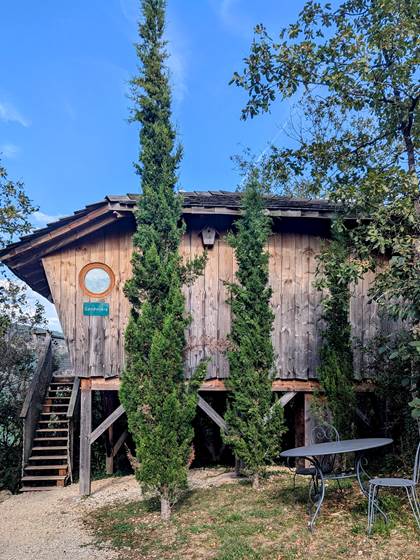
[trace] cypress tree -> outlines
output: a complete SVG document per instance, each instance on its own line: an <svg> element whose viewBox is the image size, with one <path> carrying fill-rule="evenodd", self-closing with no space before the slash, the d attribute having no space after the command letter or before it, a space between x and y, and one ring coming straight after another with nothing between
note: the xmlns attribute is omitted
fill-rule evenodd
<svg viewBox="0 0 420 560"><path fill-rule="evenodd" d="M122 378L120 396L127 414L129 427L134 439L139 466L136 475L142 487L157 493L161 501L161 517L166 520L170 517L172 505L187 482L187 467L193 435L192 421L196 412L197 390L203 375L203 367L199 367L188 383L184 381L185 330L189 322L182 290L183 284L199 272L203 264L202 258L185 267L178 252L184 229L182 218L182 198L176 190L177 170L181 157L181 149L176 147L176 135L171 122L171 94L165 61L167 56L164 38L166 0L142 0L143 19L139 24L140 41L136 46L139 62L138 75L131 81L133 105L131 121L140 124L140 154L136 169L141 178L141 194L136 211L137 229L133 238L134 248L132 259L133 275L124 288L132 307L125 337L127 362Z"/></svg>
<svg viewBox="0 0 420 560"><path fill-rule="evenodd" d="M354 428L356 401L356 395L354 386L353 356L350 317L351 285L358 280L358 271L352 265L351 240L349 233L343 226L340 220L336 220L332 226L332 239L326 244L318 257L317 276L316 286L321 290L327 290L327 294L323 300L323 318L325 322L325 327L322 334L322 345L320 353L320 364L317 371L321 387L327 400L316 398L316 405L323 416L327 418L331 415L331 419L341 436L349 438L354 435Z"/></svg>
<svg viewBox="0 0 420 560"><path fill-rule="evenodd" d="M282 408L272 395L272 376L274 365L274 354L271 337L274 316L270 304L272 292L268 284L268 254L265 249L270 231L271 222L265 211L262 189L255 170L251 174L243 194L243 214L237 223L237 234L230 237L230 242L235 250L238 267L236 275L238 282L230 285L232 313L233 317L230 337L231 347L228 353L230 373L225 385L230 390L225 418L229 428L225 441L232 446L236 455L244 463L246 472L251 476L253 488L258 488L260 477L269 463L277 456L280 450L281 438L285 430Z"/></svg>

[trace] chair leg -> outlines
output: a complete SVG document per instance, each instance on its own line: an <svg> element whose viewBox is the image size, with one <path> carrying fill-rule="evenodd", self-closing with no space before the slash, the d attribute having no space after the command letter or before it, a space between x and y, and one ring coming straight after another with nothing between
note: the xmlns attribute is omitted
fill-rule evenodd
<svg viewBox="0 0 420 560"><path fill-rule="evenodd" d="M409 502L416 522L420 530L420 513L416 498L416 493L414 488L410 489L406 487L406 491Z"/></svg>
<svg viewBox="0 0 420 560"><path fill-rule="evenodd" d="M377 499L378 493L379 488L375 485L369 485L368 504L368 534L370 534L376 518L376 511L375 504ZM370 503L370 508L369 506Z"/></svg>
<svg viewBox="0 0 420 560"><path fill-rule="evenodd" d="M373 500L374 486L371 484L369 484L368 495L368 523L367 532L370 536L371 532L373 523L372 515L373 505Z"/></svg>
<svg viewBox="0 0 420 560"><path fill-rule="evenodd" d="M420 501L418 496L417 493L416 487L413 487L412 490L413 494L414 502L418 516L418 517L420 523ZM419 525L420 527L420 524Z"/></svg>
<svg viewBox="0 0 420 560"><path fill-rule="evenodd" d="M296 487L296 471L293 476L293 493L295 493Z"/></svg>

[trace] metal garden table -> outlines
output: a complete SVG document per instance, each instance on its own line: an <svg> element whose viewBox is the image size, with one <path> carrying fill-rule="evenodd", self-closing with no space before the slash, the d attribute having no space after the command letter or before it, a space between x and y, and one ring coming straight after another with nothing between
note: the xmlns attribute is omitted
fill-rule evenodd
<svg viewBox="0 0 420 560"><path fill-rule="evenodd" d="M357 478L361 491L368 498L368 490L364 485L362 479L362 474L370 478L366 472L363 465L366 461L364 454L366 451L382 447L390 444L394 441L389 438L365 438L363 439L358 439L329 442L304 446L284 451L279 456L289 458L304 458L312 464L315 470L315 474L312 481L314 485L313 489L315 510L308 524L309 529L313 529L317 517L320 511L325 495L325 479L336 480L353 477ZM327 476L322 470L319 458L328 455L344 455L342 454L354 453L354 470L349 473L329 473ZM374 506L387 522L386 515L375 500Z"/></svg>

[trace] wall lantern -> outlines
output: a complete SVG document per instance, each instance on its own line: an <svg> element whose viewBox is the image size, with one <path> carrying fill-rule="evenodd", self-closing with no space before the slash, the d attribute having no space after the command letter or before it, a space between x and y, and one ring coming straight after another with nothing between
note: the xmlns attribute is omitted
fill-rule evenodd
<svg viewBox="0 0 420 560"><path fill-rule="evenodd" d="M200 232L202 236L203 244L206 248L212 248L215 242L216 232L215 228L207 226Z"/></svg>

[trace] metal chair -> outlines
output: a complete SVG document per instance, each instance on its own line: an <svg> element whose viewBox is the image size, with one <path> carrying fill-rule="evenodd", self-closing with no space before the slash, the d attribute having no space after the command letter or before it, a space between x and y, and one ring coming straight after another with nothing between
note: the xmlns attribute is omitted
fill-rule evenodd
<svg viewBox="0 0 420 560"><path fill-rule="evenodd" d="M372 527L375 520L376 510L376 505L378 496L379 488L404 488L405 490L417 524L420 530L420 507L416 489L416 485L420 482L420 441L417 448L414 466L413 479L397 478L376 478L369 480L368 507L368 526L367 530L369 535L371 533Z"/></svg>
<svg viewBox="0 0 420 560"><path fill-rule="evenodd" d="M335 441L340 441L340 437L338 432L334 426L328 423L324 422L314 427L311 431L310 444L316 444ZM327 456L318 457L317 459L321 467L322 472L327 475L333 471L336 459L336 455L325 455ZM311 476L313 481L316 474L316 469L312 466L308 467L297 467L295 470L293 480L293 491L296 487L295 481L297 475L304 476Z"/></svg>

